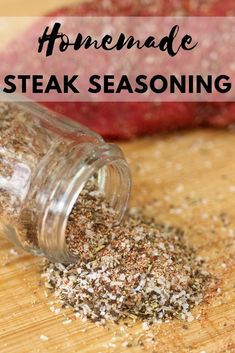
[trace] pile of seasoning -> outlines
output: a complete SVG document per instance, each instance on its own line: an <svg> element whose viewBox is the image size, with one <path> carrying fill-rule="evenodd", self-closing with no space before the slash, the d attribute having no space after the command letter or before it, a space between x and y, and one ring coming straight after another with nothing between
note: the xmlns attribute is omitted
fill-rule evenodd
<svg viewBox="0 0 235 353"><path fill-rule="evenodd" d="M73 254L80 254L79 260L74 264L65 265L60 263L51 263L46 260L43 276L47 287L53 291L63 307L71 307L78 317L91 319L93 321L104 323L108 320L117 322L121 319L129 318L145 320L150 323L160 322L175 318L190 321L194 319L191 311L194 306L202 302L207 288L210 284L211 277L204 267L201 259L197 257L193 249L187 246L185 240L183 232L175 228L158 224L151 218L147 217L136 209L130 209L125 220L120 224L115 223L115 212L105 200L102 194L97 190L94 178L85 187L77 201L68 220L66 235L67 246Z"/></svg>

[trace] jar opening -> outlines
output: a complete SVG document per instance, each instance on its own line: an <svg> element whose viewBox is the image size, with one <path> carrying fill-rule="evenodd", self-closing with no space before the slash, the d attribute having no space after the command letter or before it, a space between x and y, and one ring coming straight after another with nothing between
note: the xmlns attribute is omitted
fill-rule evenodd
<svg viewBox="0 0 235 353"><path fill-rule="evenodd" d="M50 260L55 262L72 263L79 259L79 255L75 256L70 252L66 243L66 230L69 217L75 204L79 198L81 192L88 181L91 177L97 174L97 182L98 190L101 191L107 201L116 212L118 222L121 221L125 213L128 203L130 193L131 183L130 171L121 151L117 146L105 144L101 146L96 146L95 150L89 155L79 167L67 186L66 191L58 203L53 205L57 207L57 214L54 218L53 222L53 226L48 228L48 222L51 222L50 217L50 212L45 213L41 230L42 237L40 243L44 253ZM46 234L50 228L54 234ZM43 239L47 239L45 244Z"/></svg>

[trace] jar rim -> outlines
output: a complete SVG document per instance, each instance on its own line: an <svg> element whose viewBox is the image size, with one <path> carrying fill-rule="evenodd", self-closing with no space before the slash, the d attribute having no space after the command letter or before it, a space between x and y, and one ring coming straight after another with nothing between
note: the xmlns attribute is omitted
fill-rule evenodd
<svg viewBox="0 0 235 353"><path fill-rule="evenodd" d="M129 167L120 148L114 144L102 143L104 144L86 144L82 147L76 148L72 151L74 161L70 170L71 177L66 180L68 173L67 169L61 177L55 192L44 211L39 228L39 244L45 256L54 262L71 263L75 262L79 259L79 255L76 257L69 252L65 236L68 219L71 212L82 190L87 182L94 174L98 173L98 186L104 193L111 205L117 212L118 217L117 220L121 221L127 208L130 195L131 185L131 176ZM60 191L64 189L64 194ZM116 180L116 185L113 181Z"/></svg>

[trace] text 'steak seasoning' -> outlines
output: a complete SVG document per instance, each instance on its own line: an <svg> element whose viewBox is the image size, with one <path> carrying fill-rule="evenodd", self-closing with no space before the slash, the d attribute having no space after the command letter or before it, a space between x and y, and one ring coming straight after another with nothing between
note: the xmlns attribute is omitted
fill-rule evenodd
<svg viewBox="0 0 235 353"><path fill-rule="evenodd" d="M189 321L193 320L191 309L196 305L202 302L210 276L203 268L201 259L197 258L193 250L185 245L185 240L182 231L178 229L157 224L154 220L145 216L136 209L130 209L124 222L118 225L115 221L115 212L108 204L101 193L97 189L93 178L82 191L69 217L66 233L66 241L70 251L80 255L80 259L77 263L68 265L46 262L43 276L46 282L47 287L52 288L62 305L72 307L77 316L86 318L103 323L107 320L117 321L124 318L137 318L146 320L152 323L167 320L175 317Z"/></svg>

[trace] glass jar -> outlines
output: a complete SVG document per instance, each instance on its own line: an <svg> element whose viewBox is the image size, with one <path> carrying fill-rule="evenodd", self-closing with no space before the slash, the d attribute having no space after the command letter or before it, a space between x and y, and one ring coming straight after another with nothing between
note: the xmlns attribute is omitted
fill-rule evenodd
<svg viewBox="0 0 235 353"><path fill-rule="evenodd" d="M37 255L44 255L52 261L68 263L76 261L75 257L70 253L66 244L65 233L68 217L82 189L90 177L94 174L98 174L98 187L104 194L107 200L116 211L120 222L127 207L130 192L131 180L129 168L123 154L117 145L107 143L99 136L85 127L58 114L48 110L37 104L29 101L18 103L13 100L9 102L0 102L0 234L4 236L27 251Z"/></svg>

